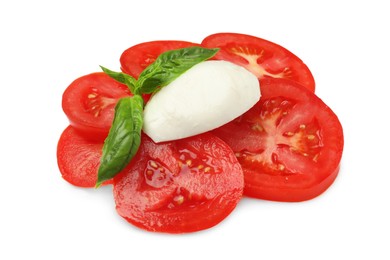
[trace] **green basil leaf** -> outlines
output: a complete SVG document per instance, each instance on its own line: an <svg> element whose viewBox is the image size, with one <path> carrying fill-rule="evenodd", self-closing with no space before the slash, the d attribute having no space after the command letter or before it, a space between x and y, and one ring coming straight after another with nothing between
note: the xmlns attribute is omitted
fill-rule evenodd
<svg viewBox="0 0 390 260"><path fill-rule="evenodd" d="M112 178L118 173L126 167L129 162L136 154L140 145L141 139L141 131L143 123L143 99L139 94L132 97L126 97L119 100L115 108L115 114L112 126L104 143L102 156L98 173L98 177L96 187L99 187L103 182Z"/></svg>
<svg viewBox="0 0 390 260"><path fill-rule="evenodd" d="M112 78L119 82L128 86L130 90L133 94L139 94L134 92L136 91L137 80L133 77L127 74L120 72L116 72L108 69L102 66L100 66L103 71L104 72Z"/></svg>
<svg viewBox="0 0 390 260"><path fill-rule="evenodd" d="M158 87L162 87L167 85L193 66L212 57L217 53L219 49L211 49L196 46L164 52L140 74L136 91L139 93L144 93L149 94L155 92Z"/></svg>

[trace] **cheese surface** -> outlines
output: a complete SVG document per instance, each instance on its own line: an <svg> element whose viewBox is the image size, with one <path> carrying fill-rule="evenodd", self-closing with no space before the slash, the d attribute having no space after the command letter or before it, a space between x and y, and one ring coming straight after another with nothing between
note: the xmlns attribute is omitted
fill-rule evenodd
<svg viewBox="0 0 390 260"><path fill-rule="evenodd" d="M242 67L226 61L205 61L194 66L168 85L164 87L154 95L146 105L144 111L144 123L143 130L154 142L160 142L180 139L209 131L223 125L241 115L252 107L260 98L260 91L259 82L256 76Z"/></svg>

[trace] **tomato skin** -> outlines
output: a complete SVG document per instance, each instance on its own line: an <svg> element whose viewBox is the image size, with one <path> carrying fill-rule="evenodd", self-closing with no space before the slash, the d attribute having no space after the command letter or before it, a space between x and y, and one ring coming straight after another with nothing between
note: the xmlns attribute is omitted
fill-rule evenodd
<svg viewBox="0 0 390 260"><path fill-rule="evenodd" d="M221 222L236 206L242 196L244 182L242 169L230 148L218 138L210 134L204 134L181 140L156 144L147 136L143 135L140 149L127 168L114 178L114 196L117 212L130 223L145 230L157 232L176 233L194 232L212 227Z"/></svg>
<svg viewBox="0 0 390 260"><path fill-rule="evenodd" d="M57 146L57 161L59 169L64 179L71 184L80 187L90 188L95 187L97 179L97 174L102 152L103 142L95 142L90 140L79 134L79 133L73 126L68 126L62 133ZM111 184L112 180L104 182L103 185Z"/></svg>
<svg viewBox="0 0 390 260"><path fill-rule="evenodd" d="M103 72L96 72L80 77L72 82L63 93L62 102L62 107L71 124L79 133L92 140L96 140L100 141L105 139L108 134L110 128L113 120L115 105L120 98L133 95L129 91L128 87L116 81Z"/></svg>
<svg viewBox="0 0 390 260"><path fill-rule="evenodd" d="M257 76L261 82L263 79L271 77L276 78L284 78L292 80L304 86L308 89L314 92L315 88L315 83L314 78L308 67L304 64L302 60L294 54L285 48L277 44L264 39L249 35L236 33L218 33L207 36L200 45L210 48L220 48L220 50L213 59L230 61L246 68Z"/></svg>
<svg viewBox="0 0 390 260"><path fill-rule="evenodd" d="M259 102L241 117L213 131L213 133L229 144L235 153L244 170L245 182L244 194L248 196L262 199L278 201L302 201L311 199L323 193L334 181L338 173L344 145L342 127L337 117L329 107L313 93L300 85L285 79L265 79L261 85L261 98Z"/></svg>
<svg viewBox="0 0 390 260"><path fill-rule="evenodd" d="M156 58L162 53L171 50L189 47L192 46L198 46L199 44L194 43L185 41L169 40L161 40L159 41L154 41L144 42L133 46L125 50L120 57L121 69L123 72L137 78L146 67L155 61Z"/></svg>
<svg viewBox="0 0 390 260"><path fill-rule="evenodd" d="M266 200L286 202L297 202L309 200L318 196L328 189L332 184L335 180L339 172L340 164L337 168L317 184L313 186L302 187L292 188L286 188L284 189L279 186L276 186L275 183L267 185L261 188L257 185L252 184L253 182L249 180L246 182L248 183L245 187L245 195L250 197L259 198Z"/></svg>

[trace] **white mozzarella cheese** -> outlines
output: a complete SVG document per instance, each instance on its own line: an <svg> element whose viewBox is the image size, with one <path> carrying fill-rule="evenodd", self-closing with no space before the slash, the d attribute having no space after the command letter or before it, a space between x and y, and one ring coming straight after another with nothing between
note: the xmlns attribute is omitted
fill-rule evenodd
<svg viewBox="0 0 390 260"><path fill-rule="evenodd" d="M260 91L259 82L256 76L242 67L226 61L205 61L194 66L171 83L156 93L146 105L144 111L144 132L156 142L175 140L203 133L223 125L241 115L252 107L260 98Z"/></svg>

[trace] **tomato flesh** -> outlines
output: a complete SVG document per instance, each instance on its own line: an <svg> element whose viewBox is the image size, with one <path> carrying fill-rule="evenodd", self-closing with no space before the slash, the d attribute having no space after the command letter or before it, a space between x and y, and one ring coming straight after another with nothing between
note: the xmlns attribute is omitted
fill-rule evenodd
<svg viewBox="0 0 390 260"><path fill-rule="evenodd" d="M147 136L143 134L141 146L136 156L125 170L114 178L114 196L118 213L129 222L141 228L152 231L174 233L191 232L209 228L221 222L235 207L241 198L243 190L243 173L240 165L230 148L223 141L209 133L204 134L181 140L156 144Z"/></svg>
<svg viewBox="0 0 390 260"><path fill-rule="evenodd" d="M327 189L337 175L343 148L343 134L342 127L337 117L314 93L291 81L283 79L267 79L261 83L261 100L247 112L235 120L213 131L212 132L230 145L243 168L245 177L245 185L244 194L253 197L264 199L282 201L300 201L310 199L320 194Z"/></svg>
<svg viewBox="0 0 390 260"><path fill-rule="evenodd" d="M68 126L63 132L59 140L57 147L57 162L63 178L71 184L76 186L90 188L95 186L97 179L97 174L102 152L103 142L95 142L90 140L79 134L73 126ZM104 182L103 185L112 183L112 179L111 181Z"/></svg>
<svg viewBox="0 0 390 260"><path fill-rule="evenodd" d="M256 37L244 34L230 33L217 33L207 37L202 41L201 45L210 48L220 48L220 50L213 58L233 62L246 68L259 78L260 81L265 78L285 78L299 83L314 92L315 84L312 74L306 65L302 61L302 60L285 48L272 42Z"/></svg>
<svg viewBox="0 0 390 260"><path fill-rule="evenodd" d="M98 72L87 75L81 77L72 82L63 93L62 104L63 109L69 120L71 125L82 134L90 139L99 140L103 140L107 136L112 123L116 103L121 97L130 96L131 94L128 87L116 81L103 72Z"/></svg>
<svg viewBox="0 0 390 260"><path fill-rule="evenodd" d="M160 54L167 51L177 49L193 46L200 45L195 43L185 41L165 40L160 41L156 41L144 42L133 46L125 50L122 54L120 58L121 68L123 72L137 78L145 68L155 61Z"/></svg>

